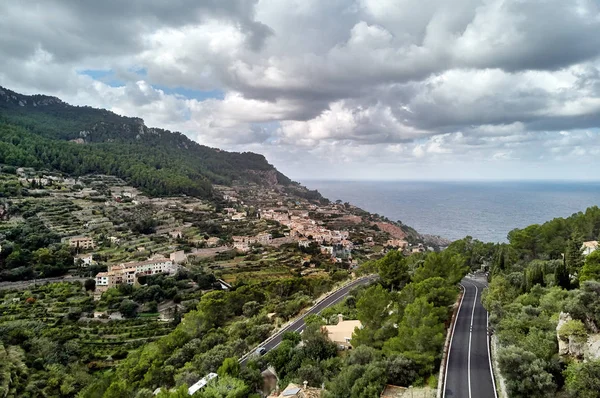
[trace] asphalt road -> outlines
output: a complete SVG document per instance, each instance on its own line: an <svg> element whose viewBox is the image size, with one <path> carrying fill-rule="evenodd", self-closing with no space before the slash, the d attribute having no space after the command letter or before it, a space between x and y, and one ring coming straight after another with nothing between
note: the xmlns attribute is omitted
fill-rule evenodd
<svg viewBox="0 0 600 398"><path fill-rule="evenodd" d="M370 277L359 279L334 292L330 295L311 308L299 318L284 328L279 331L266 341L259 345L259 347L264 347L268 351L276 347L281 343L283 334L289 331L300 332L305 328L304 317L310 314L317 314L326 308L336 304L342 300L354 288L361 285L367 284L377 279L379 276L370 276ZM251 356L243 358L240 362L243 366Z"/></svg>
<svg viewBox="0 0 600 398"><path fill-rule="evenodd" d="M464 289L464 295L461 301L451 340L445 378L443 398L497 398L494 382L492 378L489 348L489 340L487 331L488 319L487 312L481 303L481 293L487 284L483 278L467 277L461 283Z"/></svg>

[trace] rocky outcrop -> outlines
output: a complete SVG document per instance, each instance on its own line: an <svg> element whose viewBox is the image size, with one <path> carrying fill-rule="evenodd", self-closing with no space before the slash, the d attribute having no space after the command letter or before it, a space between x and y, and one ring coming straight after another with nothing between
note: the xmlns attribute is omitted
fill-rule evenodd
<svg viewBox="0 0 600 398"><path fill-rule="evenodd" d="M406 238L406 234L400 227L387 222L376 222L377 227L382 231L389 233L391 237L395 238L396 239L404 239Z"/></svg>
<svg viewBox="0 0 600 398"><path fill-rule="evenodd" d="M64 104L64 102L58 98L49 96L41 95L34 95L30 96L16 93L10 90L0 87L0 99L6 103L21 107L30 106L36 107L41 106L46 106L58 104Z"/></svg>
<svg viewBox="0 0 600 398"><path fill-rule="evenodd" d="M270 170L247 170L246 172L250 174L258 177L261 183L262 183L273 186L278 184L277 171L274 169Z"/></svg>
<svg viewBox="0 0 600 398"><path fill-rule="evenodd" d="M600 334L596 334L588 335L583 324L579 321L573 320L570 314L561 312L559 315L559 320L556 329L560 356L566 356L580 360L596 360L600 359Z"/></svg>

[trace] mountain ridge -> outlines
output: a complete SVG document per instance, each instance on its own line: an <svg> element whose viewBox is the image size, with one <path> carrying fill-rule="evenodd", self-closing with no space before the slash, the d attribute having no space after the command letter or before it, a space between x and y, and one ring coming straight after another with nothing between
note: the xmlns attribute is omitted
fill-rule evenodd
<svg viewBox="0 0 600 398"><path fill-rule="evenodd" d="M230 185L237 181L270 185L279 184L294 190L305 189L278 171L263 155L250 152L230 152L196 143L182 133L146 126L142 118L122 116L108 110L82 106L73 106L56 97L39 94L25 95L0 86L0 162L16 166L46 166L70 174L82 174L88 172L103 172L119 176L154 195L161 195L182 193L206 197L212 195L212 184ZM62 158L59 153L52 152L47 146L58 147L74 156L77 162ZM181 182L174 184L165 177L148 176L154 172L168 174ZM107 167L100 164L105 156L114 167ZM99 157L97 164L92 164L86 159L91 156ZM160 179L158 187L150 180ZM185 183L192 185L186 190Z"/></svg>

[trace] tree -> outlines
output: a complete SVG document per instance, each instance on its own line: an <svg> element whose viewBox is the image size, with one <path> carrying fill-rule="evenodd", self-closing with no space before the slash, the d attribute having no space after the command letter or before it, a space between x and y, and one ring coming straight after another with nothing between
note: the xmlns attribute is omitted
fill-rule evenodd
<svg viewBox="0 0 600 398"><path fill-rule="evenodd" d="M537 358L533 353L524 350L515 346L510 346L499 351L498 360L500 369L506 380L509 396L516 398L544 398L553 395L556 390L556 386L551 375L545 369L543 360Z"/></svg>
<svg viewBox="0 0 600 398"><path fill-rule="evenodd" d="M554 274L554 284L568 290L570 287L570 279L566 263L566 257L556 266Z"/></svg>
<svg viewBox="0 0 600 398"><path fill-rule="evenodd" d="M133 301L128 299L124 299L119 306L119 310L124 317L128 318L132 318L136 317L137 313L138 305Z"/></svg>
<svg viewBox="0 0 600 398"><path fill-rule="evenodd" d="M426 279L437 277L441 277L447 280L450 285L456 284L468 273L468 267L465 266L463 257L459 254L452 254L454 253L444 251L440 253L430 253L426 258L422 265L416 269L412 277L413 282L420 282Z"/></svg>
<svg viewBox="0 0 600 398"><path fill-rule="evenodd" d="M578 274L580 270L584 263L584 259L581 248L582 244L582 239L574 236L567 242L567 246L565 252L565 256L567 268L570 274Z"/></svg>
<svg viewBox="0 0 600 398"><path fill-rule="evenodd" d="M388 318L388 307L391 301L390 294L380 285L374 285L363 291L356 305L357 311L357 318L361 321L363 328L355 330L352 340L352 346L357 347L363 344L380 348L382 344L389 336L390 328L383 327L385 322Z"/></svg>
<svg viewBox="0 0 600 398"><path fill-rule="evenodd" d="M419 376L419 367L415 362L402 355L392 355L387 358L386 363L387 383L400 386L408 386L414 383Z"/></svg>
<svg viewBox="0 0 600 398"><path fill-rule="evenodd" d="M28 374L28 369L25 363L25 354L20 347L12 346L4 347L0 342L0 396L4 397L13 396L20 396L26 385L26 381Z"/></svg>
<svg viewBox="0 0 600 398"><path fill-rule="evenodd" d="M248 386L241 380L226 375L213 380L207 384L207 385L198 395L202 398L242 398L247 397L249 390Z"/></svg>
<svg viewBox="0 0 600 398"><path fill-rule="evenodd" d="M579 362L572 362L565 371L566 379L566 386L568 391L572 396L580 398L593 398L598 397L598 393L600 390L600 361L596 360L597 361Z"/></svg>
<svg viewBox="0 0 600 398"><path fill-rule="evenodd" d="M519 290L503 276L499 275L494 277L482 294L482 302L487 311L493 312L505 305L514 301L519 294Z"/></svg>
<svg viewBox="0 0 600 398"><path fill-rule="evenodd" d="M377 262L377 266L381 282L386 288L393 290L401 290L410 279L408 271L408 265L406 259L400 250L392 250L384 257Z"/></svg>
<svg viewBox="0 0 600 398"><path fill-rule="evenodd" d="M388 354L402 354L418 363L425 372L432 372L444 341L444 320L447 312L446 308L435 307L432 303L428 303L426 297L419 297L412 303L407 306L404 312L404 316L398 326L398 332L397 336L387 341L384 345L384 351Z"/></svg>
<svg viewBox="0 0 600 398"><path fill-rule="evenodd" d="M600 281L600 250L596 250L590 254L585 258L585 262L581 270L579 278L580 282L583 282L589 280L593 280Z"/></svg>
<svg viewBox="0 0 600 398"><path fill-rule="evenodd" d="M96 281L93 279L86 279L84 282L84 287L86 291L95 291L96 285Z"/></svg>
<svg viewBox="0 0 600 398"><path fill-rule="evenodd" d="M224 376L238 377L240 372L240 364L236 357L225 358L222 365L219 368L217 372L219 376L223 377Z"/></svg>
<svg viewBox="0 0 600 398"><path fill-rule="evenodd" d="M325 333L319 324L308 324L302 334L302 340L304 344L302 349L306 356L314 360L323 360L335 356L337 353L337 348L335 344L328 339L326 332Z"/></svg>
<svg viewBox="0 0 600 398"><path fill-rule="evenodd" d="M244 304L242 308L242 311L245 317L251 317L257 314L260 310L261 306L258 302L254 301L249 301Z"/></svg>

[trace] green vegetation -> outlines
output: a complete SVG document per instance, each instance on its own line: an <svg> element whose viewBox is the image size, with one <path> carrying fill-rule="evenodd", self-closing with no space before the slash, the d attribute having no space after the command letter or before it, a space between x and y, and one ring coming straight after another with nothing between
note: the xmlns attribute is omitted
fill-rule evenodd
<svg viewBox="0 0 600 398"><path fill-rule="evenodd" d="M272 174L279 183L287 185L292 182L267 162L263 156L252 153L234 153L216 150L196 143L182 134L154 128L147 128L141 119L122 117L108 111L86 107L73 107L54 98L41 96L25 96L3 89L9 95L14 95L19 99L0 100L0 162L8 165L53 169L72 175L83 175L93 173L109 174L117 176L153 195L185 194L201 197L210 197L212 193L211 183L230 185L235 180L258 182L265 181L267 174ZM306 195L319 199L321 195L300 189ZM18 101L25 101L26 106L20 106ZM44 105L33 106L34 101ZM78 143L70 140L83 140Z"/></svg>
<svg viewBox="0 0 600 398"><path fill-rule="evenodd" d="M73 397L86 385L95 380L94 372L115 366L132 350L173 330L173 324L152 319L113 320L91 319L96 305L79 283L54 283L20 291L0 290L0 393L4 396L33 397L41 396L54 397L62 396Z"/></svg>
<svg viewBox="0 0 600 398"><path fill-rule="evenodd" d="M583 348L589 334L597 332L600 326L600 288L598 268L600 257L597 251L584 258L581 251L582 242L597 239L600 233L600 208L592 207L583 212L577 213L567 218L558 218L543 224L513 230L508 235L509 243L496 245L479 242L469 238L453 243L448 250L466 253L478 252L478 259L471 266L474 270L482 266L490 271L491 281L483 296L483 303L490 313L490 323L499 347L497 359L501 373L505 379L509 396L514 398L555 396L559 394L576 397L590 397L598 395L598 384L594 376L598 374L598 361L580 362L586 354ZM568 313L573 319L564 322L557 332L560 312ZM559 356L559 337L567 352Z"/></svg>
<svg viewBox="0 0 600 398"><path fill-rule="evenodd" d="M367 272L378 271L382 276L380 283L355 290L342 303L324 311L320 316L312 316L306 320L309 325L302 335L286 334L283 343L265 356L264 360L274 367L284 386L289 382L302 383L305 379L312 385L319 385L325 381L327 397L363 397L378 396L386 383L398 385L424 385L435 382L445 336L445 327L458 294L456 279L460 280L467 272L463 258L452 253L430 254L416 264L393 250L382 259L365 265ZM346 355L339 355L335 344L328 340L321 328L324 324L337 322L337 313L359 318L364 328L355 330L352 340L353 349ZM302 339L303 345L296 345ZM441 262L448 266L440 267Z"/></svg>

